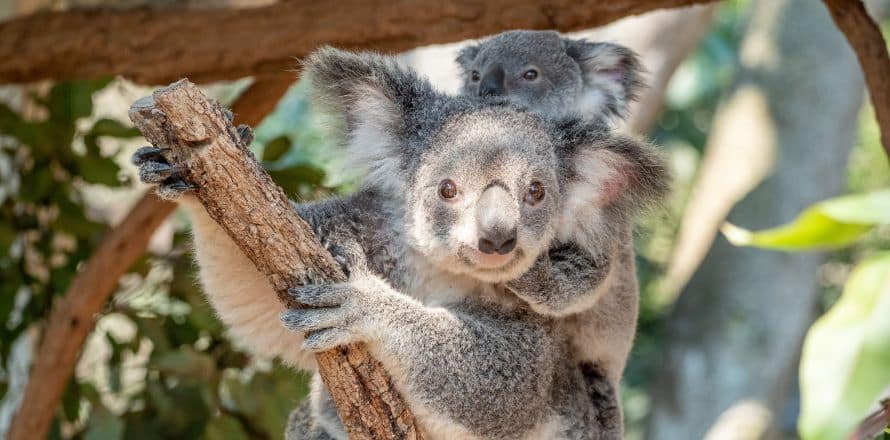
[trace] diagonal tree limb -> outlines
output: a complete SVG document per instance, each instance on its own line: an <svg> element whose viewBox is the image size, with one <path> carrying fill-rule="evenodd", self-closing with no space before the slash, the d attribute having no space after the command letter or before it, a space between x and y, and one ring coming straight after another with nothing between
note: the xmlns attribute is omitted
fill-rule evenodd
<svg viewBox="0 0 890 440"><path fill-rule="evenodd" d="M109 231L95 251L72 281L64 295L58 299L46 321L41 341L20 406L12 422L8 436L9 440L22 440L45 437L65 388L72 374L82 347L94 324L95 317L102 309L116 288L118 280L144 252L153 233L174 210L176 204L158 199L152 191L140 199L122 221ZM232 109L239 123L257 124L270 112L293 80L292 74L256 80L235 102Z"/></svg>
<svg viewBox="0 0 890 440"><path fill-rule="evenodd" d="M890 158L890 57L888 57L887 45L877 24L868 13L863 2L859 0L823 0L835 23L845 36L855 52L862 68L881 133L881 142L889 160Z"/></svg>
<svg viewBox="0 0 890 440"><path fill-rule="evenodd" d="M46 79L95 78L119 75L142 84L165 84L186 76L197 82L232 79L261 74L276 74L292 67L294 57L302 57L323 43L345 48L402 51L429 44L443 43L478 37L514 28L579 30L604 24L623 17L653 10L709 2L702 0L452 0L420 3L412 0L346 0L335 2L296 0L276 2L268 6L239 9L147 8L124 10L75 10L42 13L16 18L0 25L0 83L29 82Z"/></svg>
<svg viewBox="0 0 890 440"><path fill-rule="evenodd" d="M196 186L195 195L210 215L269 280L280 300L290 308L301 307L287 292L288 288L312 282L344 282L347 278L331 256L320 244L308 224L299 217L282 189L275 184L240 138L235 127L225 116L224 110L218 103L211 101L192 83L182 80L154 92L152 97L139 100L130 108L130 117L151 144L169 149L168 160L173 164L181 164L185 179ZM353 344L316 355L320 374L332 396L344 425L351 439L416 439L421 437L411 413L381 365L369 356L364 346Z"/></svg>

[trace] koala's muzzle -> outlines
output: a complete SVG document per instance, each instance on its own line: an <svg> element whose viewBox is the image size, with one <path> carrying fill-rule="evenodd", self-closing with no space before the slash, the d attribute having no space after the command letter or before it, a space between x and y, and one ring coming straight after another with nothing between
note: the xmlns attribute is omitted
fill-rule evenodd
<svg viewBox="0 0 890 440"><path fill-rule="evenodd" d="M476 212L476 222L478 234L478 250L483 253L504 255L509 253L517 246L517 236L518 208L510 192L501 184L492 184L483 193L478 202Z"/></svg>
<svg viewBox="0 0 890 440"><path fill-rule="evenodd" d="M504 95L504 71L499 65L485 72L480 81L478 91L478 96L482 97L491 96L500 96Z"/></svg>

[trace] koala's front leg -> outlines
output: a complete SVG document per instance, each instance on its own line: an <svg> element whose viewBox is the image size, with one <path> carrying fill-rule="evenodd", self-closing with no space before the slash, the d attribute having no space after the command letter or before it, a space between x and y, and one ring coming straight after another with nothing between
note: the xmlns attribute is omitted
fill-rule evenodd
<svg viewBox="0 0 890 440"><path fill-rule="evenodd" d="M306 332L305 349L322 351L353 342L366 342L373 356L382 362L406 400L424 425L456 433L467 433L480 438L517 438L543 423L547 416L554 365L559 345L553 342L542 318L526 312L502 310L491 304L460 303L448 308L425 306L413 299L394 290L384 280L372 275L361 274L344 284L306 286L294 289L292 293L298 301L313 308L286 311L281 318L286 326L298 332Z"/></svg>
<svg viewBox="0 0 890 440"><path fill-rule="evenodd" d="M540 256L529 270L518 278L507 283L507 287L531 306L533 310L544 315L562 317L589 309L609 287L609 275L611 268L611 257L607 254L594 255L576 244L568 243L551 248L548 253Z"/></svg>
<svg viewBox="0 0 890 440"><path fill-rule="evenodd" d="M291 332L281 326L278 317L285 309L264 275L260 273L221 227L211 219L199 201L190 193L194 186L185 180L181 169L167 161L165 149L149 146L138 150L131 159L138 167L140 179L145 183L157 185L157 192L161 197L178 202L187 214L191 222L194 241L194 254L200 268L200 280L206 296L216 312L229 329L237 341L255 353L279 357L288 364L302 368L315 368L312 354L298 348L303 342L302 335ZM241 133L249 138L249 131L242 128Z"/></svg>

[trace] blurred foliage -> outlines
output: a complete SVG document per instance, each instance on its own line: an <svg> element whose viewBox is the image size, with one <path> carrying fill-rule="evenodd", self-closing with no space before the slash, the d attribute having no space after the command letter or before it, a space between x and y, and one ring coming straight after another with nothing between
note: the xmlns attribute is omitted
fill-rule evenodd
<svg viewBox="0 0 890 440"><path fill-rule="evenodd" d="M890 253L882 253L866 259L856 267L847 282L840 300L809 329L803 349L800 370L802 408L799 423L800 434L803 439L815 440L844 438L873 408L882 391L890 387L890 307Z"/></svg>
<svg viewBox="0 0 890 440"><path fill-rule="evenodd" d="M817 440L842 438L852 430L881 396L883 390L890 388L890 275L890 253L883 252L865 259L854 268L845 285L840 299L810 329L805 339L800 366L801 410L799 429L802 438ZM873 229L890 223L890 189L868 193L845 196L823 201L808 208L796 219L789 224L762 231L752 232L733 226L723 228L727 236L733 244L780 250L805 250L830 248L852 244Z"/></svg>
<svg viewBox="0 0 890 440"><path fill-rule="evenodd" d="M188 251L187 226L178 220L170 251L159 255L146 255L121 282L114 300L107 307L89 341L78 375L68 386L51 433L52 438L112 439L123 438L208 438L214 439L281 438L289 412L307 392L308 376L251 357L233 345L194 281L196 270ZM0 393L5 394L9 384L10 350L16 340L47 316L54 300L65 292L80 263L90 256L110 226L92 203L97 188L139 192L121 165L130 153L125 140L141 136L130 124L107 118L95 120L92 96L106 87L109 81L63 82L28 98L33 104L24 116L6 104L0 104L0 265L0 351ZM324 186L325 172L307 155L301 155L312 136L299 134L301 125L294 122L287 133L266 126L256 147L273 177L294 197L310 198L330 191Z"/></svg>

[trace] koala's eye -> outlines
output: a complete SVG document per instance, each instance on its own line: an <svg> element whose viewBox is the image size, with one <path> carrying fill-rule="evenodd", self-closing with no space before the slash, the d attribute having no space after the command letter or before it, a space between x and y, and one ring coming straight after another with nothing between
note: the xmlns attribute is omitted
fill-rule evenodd
<svg viewBox="0 0 890 440"><path fill-rule="evenodd" d="M471 72L471 79L473 82L477 82L479 81L481 76L479 72L474 70L474 71Z"/></svg>
<svg viewBox="0 0 890 440"><path fill-rule="evenodd" d="M450 179L445 179L440 182L439 187L439 195L444 199L453 199L457 194L457 187L455 183Z"/></svg>
<svg viewBox="0 0 890 440"><path fill-rule="evenodd" d="M545 190L543 184L538 181L533 181L529 186L526 194L524 198L524 202L530 205L535 205L543 199L545 195Z"/></svg>
<svg viewBox="0 0 890 440"><path fill-rule="evenodd" d="M522 78L528 81L533 81L537 79L539 75L539 72L535 69L529 69L522 73Z"/></svg>

